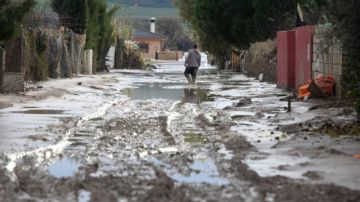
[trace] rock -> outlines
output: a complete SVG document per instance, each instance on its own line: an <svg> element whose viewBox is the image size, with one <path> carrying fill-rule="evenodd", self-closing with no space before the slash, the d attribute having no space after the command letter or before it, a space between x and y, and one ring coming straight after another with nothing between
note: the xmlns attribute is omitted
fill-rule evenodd
<svg viewBox="0 0 360 202"><path fill-rule="evenodd" d="M255 114L255 117L260 118L266 117L265 116L262 112L258 112Z"/></svg>
<svg viewBox="0 0 360 202"><path fill-rule="evenodd" d="M251 104L252 102L250 98L241 98L236 104L235 106L238 107L240 107Z"/></svg>
<svg viewBox="0 0 360 202"><path fill-rule="evenodd" d="M314 171L309 171L305 173L302 175L312 180L321 180L322 178L319 174L318 172Z"/></svg>
<svg viewBox="0 0 360 202"><path fill-rule="evenodd" d="M156 69L158 68L154 65L150 64L146 64L144 67L145 70L151 70Z"/></svg>
<svg viewBox="0 0 360 202"><path fill-rule="evenodd" d="M144 152L139 152L138 154L140 158L144 158L144 157L148 156L148 152L146 151L142 151Z"/></svg>
<svg viewBox="0 0 360 202"><path fill-rule="evenodd" d="M90 88L98 90L103 90L105 89L100 87L94 86L89 86Z"/></svg>
<svg viewBox="0 0 360 202"><path fill-rule="evenodd" d="M82 85L82 82L78 82L77 85Z"/></svg>

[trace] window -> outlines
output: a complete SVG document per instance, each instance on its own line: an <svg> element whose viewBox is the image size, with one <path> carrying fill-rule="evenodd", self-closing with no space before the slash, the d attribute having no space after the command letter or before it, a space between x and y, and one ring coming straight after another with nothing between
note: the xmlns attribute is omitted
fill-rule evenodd
<svg viewBox="0 0 360 202"><path fill-rule="evenodd" d="M140 51L144 53L149 53L149 44L147 43L141 42L139 43Z"/></svg>

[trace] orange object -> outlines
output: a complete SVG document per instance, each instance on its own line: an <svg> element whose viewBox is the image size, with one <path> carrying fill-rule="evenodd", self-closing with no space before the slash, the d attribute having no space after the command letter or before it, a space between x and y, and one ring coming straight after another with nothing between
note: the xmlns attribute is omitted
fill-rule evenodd
<svg viewBox="0 0 360 202"><path fill-rule="evenodd" d="M305 98L306 97L310 97L312 96L310 89L310 85L314 82L321 92L319 92L312 95L314 96L320 96L317 94L321 94L322 96L320 97L325 97L334 95L335 93L335 81L334 77L330 75L326 77L322 75L320 75L314 80L316 81L310 80L309 80L307 84L302 85L299 89L298 97L301 99Z"/></svg>
<svg viewBox="0 0 360 202"><path fill-rule="evenodd" d="M360 154L356 154L358 155L353 155L354 158L360 159Z"/></svg>
<svg viewBox="0 0 360 202"><path fill-rule="evenodd" d="M311 93L308 88L309 88L309 84L304 84L306 85L302 85L299 89L299 93L298 94L300 99L303 99L305 97L310 97L311 95Z"/></svg>
<svg viewBox="0 0 360 202"><path fill-rule="evenodd" d="M329 75L325 77L326 76L320 75L315 79L316 86L317 85L319 87L326 96L331 96L335 94L335 80L333 76Z"/></svg>

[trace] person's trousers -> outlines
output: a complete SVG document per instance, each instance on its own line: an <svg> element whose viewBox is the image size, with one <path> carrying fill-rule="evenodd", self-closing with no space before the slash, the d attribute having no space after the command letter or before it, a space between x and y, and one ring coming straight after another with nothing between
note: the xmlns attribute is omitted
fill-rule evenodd
<svg viewBox="0 0 360 202"><path fill-rule="evenodd" d="M185 77L189 80L189 82L195 83L197 75L198 67L186 67L184 73ZM191 78L189 77L191 74Z"/></svg>

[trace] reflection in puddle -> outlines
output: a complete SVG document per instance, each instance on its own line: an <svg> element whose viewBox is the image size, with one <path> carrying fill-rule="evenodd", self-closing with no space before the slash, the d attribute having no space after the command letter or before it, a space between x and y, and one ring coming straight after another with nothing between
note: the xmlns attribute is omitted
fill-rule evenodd
<svg viewBox="0 0 360 202"><path fill-rule="evenodd" d="M95 121L93 122L105 120L101 117L95 117L97 118L93 118L88 121Z"/></svg>
<svg viewBox="0 0 360 202"><path fill-rule="evenodd" d="M226 179L220 177L215 164L213 160L211 159L204 159L202 160L196 160L190 167L193 171L189 176L183 175L179 173L177 173L171 176L170 177L179 182L188 183L205 183L219 185L225 185L229 183Z"/></svg>
<svg viewBox="0 0 360 202"><path fill-rule="evenodd" d="M91 199L91 192L84 190L80 190L79 193L78 198L78 202L89 202Z"/></svg>
<svg viewBox="0 0 360 202"><path fill-rule="evenodd" d="M124 90L123 93L131 98L136 100L155 99L165 99L172 100L176 101L181 100L185 103L189 103L198 104L205 101L208 101L209 99L205 90L198 88L193 88L195 87L190 88L186 86L182 83L137 83L135 88L129 88Z"/></svg>
<svg viewBox="0 0 360 202"><path fill-rule="evenodd" d="M181 173L176 169L172 167L168 164L165 164L158 159L156 158L151 158L151 157L147 160L149 160L153 163L161 167L162 167L169 177L178 182L183 183L204 183L216 185L226 185L230 182L226 179L221 177L217 169L217 167L213 159L209 158L203 158L194 160L194 161L190 166L191 173L189 175L185 175Z"/></svg>
<svg viewBox="0 0 360 202"><path fill-rule="evenodd" d="M64 110L57 110L41 109L31 109L33 110L19 111L13 111L13 113L28 114L38 114L42 115L42 114L46 115L55 114L63 114L64 112Z"/></svg>
<svg viewBox="0 0 360 202"><path fill-rule="evenodd" d="M184 141L188 143L204 143L205 141L205 137L204 139L203 135L194 133L185 133L184 135L183 133L184 139Z"/></svg>
<svg viewBox="0 0 360 202"><path fill-rule="evenodd" d="M65 157L65 158L62 159L56 162L49 166L49 173L54 176L58 178L66 177L70 177L74 175L78 170L80 166L81 165L79 160L78 159Z"/></svg>
<svg viewBox="0 0 360 202"><path fill-rule="evenodd" d="M177 88L169 89L163 87L174 86L176 85L172 83L142 83L136 88L132 88L126 89L124 90L124 94L125 94L133 99L137 100L154 99L161 99L176 100L180 100L183 92L181 88Z"/></svg>
<svg viewBox="0 0 360 202"><path fill-rule="evenodd" d="M187 103L200 104L201 102L208 101L210 100L205 91L199 88L184 88L184 95L183 100L182 98L183 103Z"/></svg>

